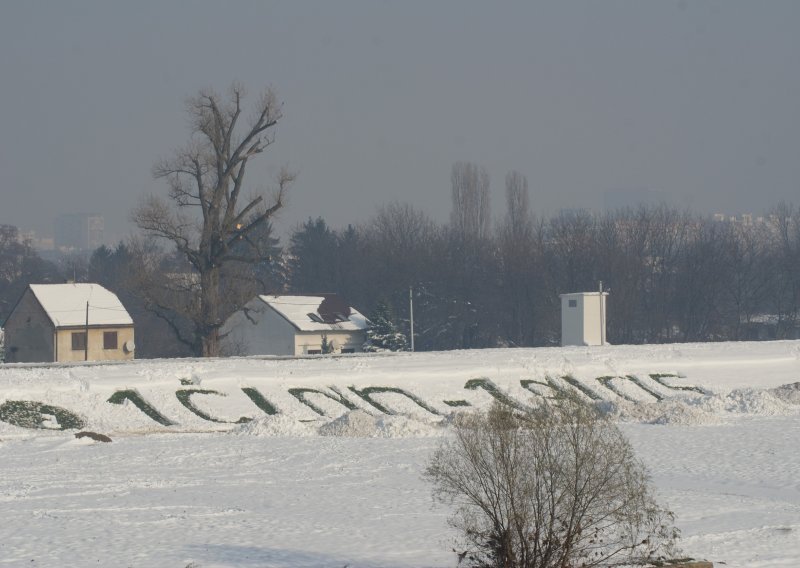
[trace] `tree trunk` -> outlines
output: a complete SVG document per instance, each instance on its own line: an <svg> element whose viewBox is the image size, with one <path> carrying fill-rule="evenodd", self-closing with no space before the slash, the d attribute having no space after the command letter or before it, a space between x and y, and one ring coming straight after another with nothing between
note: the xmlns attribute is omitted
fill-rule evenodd
<svg viewBox="0 0 800 568"><path fill-rule="evenodd" d="M222 324L220 320L220 268L213 265L201 273L201 316L202 326L198 331L201 335L202 357L216 357L220 355L219 330Z"/></svg>

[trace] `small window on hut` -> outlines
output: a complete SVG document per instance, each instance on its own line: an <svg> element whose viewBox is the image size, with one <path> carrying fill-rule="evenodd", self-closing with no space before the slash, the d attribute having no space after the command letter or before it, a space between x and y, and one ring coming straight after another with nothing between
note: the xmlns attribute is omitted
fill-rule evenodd
<svg viewBox="0 0 800 568"><path fill-rule="evenodd" d="M577 300L573 299L568 300L568 302L569 308L573 308L577 307Z"/></svg>
<svg viewBox="0 0 800 568"><path fill-rule="evenodd" d="M103 339L104 349L107 350L118 349L118 334L115 330L110 332L103 332Z"/></svg>
<svg viewBox="0 0 800 568"><path fill-rule="evenodd" d="M73 332L71 335L72 351L82 351L86 349L86 332Z"/></svg>

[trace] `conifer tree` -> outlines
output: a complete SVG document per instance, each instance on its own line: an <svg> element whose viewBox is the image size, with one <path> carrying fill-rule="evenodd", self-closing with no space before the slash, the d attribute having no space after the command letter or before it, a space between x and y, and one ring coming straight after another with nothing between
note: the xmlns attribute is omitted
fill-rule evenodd
<svg viewBox="0 0 800 568"><path fill-rule="evenodd" d="M370 323L367 332L367 338L363 347L365 352L396 351L404 351L408 349L408 341L405 335L398 330L397 326L393 323L391 311L385 302L379 301L369 318Z"/></svg>

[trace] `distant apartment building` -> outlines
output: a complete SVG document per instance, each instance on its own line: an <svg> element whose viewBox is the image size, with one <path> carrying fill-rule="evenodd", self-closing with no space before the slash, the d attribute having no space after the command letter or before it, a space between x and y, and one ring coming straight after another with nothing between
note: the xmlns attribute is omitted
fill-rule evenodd
<svg viewBox="0 0 800 568"><path fill-rule="evenodd" d="M54 238L40 237L34 230L28 230L24 231L20 230L17 238L18 242L23 244L27 243L28 244L38 251L51 251L55 249Z"/></svg>
<svg viewBox="0 0 800 568"><path fill-rule="evenodd" d="M104 243L104 219L102 215L86 213L78 213L74 214L62 214L55 219L54 238L56 248L63 249L85 250L90 251L96 249Z"/></svg>
<svg viewBox="0 0 800 568"><path fill-rule="evenodd" d="M714 213L712 216L713 221L720 223L728 223L746 226L762 225L766 223L777 223L777 218L775 215L763 216L755 216L751 213L746 213L738 215L731 215L724 213Z"/></svg>

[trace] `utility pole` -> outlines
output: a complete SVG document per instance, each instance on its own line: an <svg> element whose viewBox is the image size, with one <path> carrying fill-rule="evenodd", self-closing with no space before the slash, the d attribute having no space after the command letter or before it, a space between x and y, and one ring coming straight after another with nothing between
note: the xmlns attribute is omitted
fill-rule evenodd
<svg viewBox="0 0 800 568"><path fill-rule="evenodd" d="M605 345L605 320L604 299L603 284L602 280L598 283L599 290L600 326L600 345Z"/></svg>
<svg viewBox="0 0 800 568"><path fill-rule="evenodd" d="M410 317L410 340L411 352L415 352L414 333L414 326L413 303L413 288L409 286L409 295Z"/></svg>
<svg viewBox="0 0 800 568"><path fill-rule="evenodd" d="M87 301L86 305L85 328L85 361L88 361L88 349L89 327L89 302Z"/></svg>

